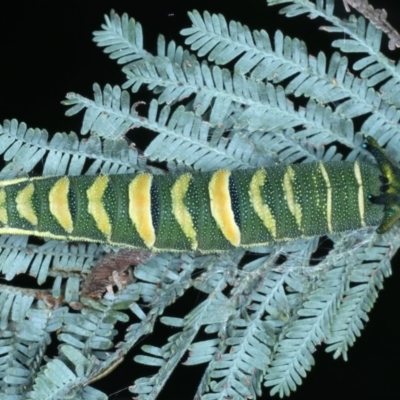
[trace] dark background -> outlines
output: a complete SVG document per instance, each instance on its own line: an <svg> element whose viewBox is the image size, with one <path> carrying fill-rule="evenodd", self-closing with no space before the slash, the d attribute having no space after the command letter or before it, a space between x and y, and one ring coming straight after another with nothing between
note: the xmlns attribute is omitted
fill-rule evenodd
<svg viewBox="0 0 400 400"><path fill-rule="evenodd" d="M277 13L278 7L269 8L264 0L248 0L244 2L202 0L172 1L101 1L95 2L58 0L54 1L21 1L7 4L7 9L2 8L0 15L0 120L14 118L26 122L29 127L45 128L52 134L57 131L72 131L79 132L83 114L70 118L64 116L65 108L60 103L67 92L73 91L92 98L92 84L97 81L102 87L106 83L123 85L124 80L119 66L106 55L92 41L92 31L99 30L105 15L113 8L120 14L126 12L142 24L144 31L145 47L148 51L155 52L157 33L163 33L168 41L172 39L183 45L179 30L191 25L186 12L194 9L222 13L228 20L233 19L248 25L252 29L266 29L271 36L277 28L292 37L298 37L306 41L310 54L316 55L320 49L331 55L331 35L315 30L319 23L303 16L288 20ZM315 354L316 365L296 392L291 395L291 399L316 398L329 394L331 398L347 395L356 398L379 396L390 398L400 394L400 351L399 330L400 276L398 257L393 260L393 276L385 281L385 290L381 292L366 328L349 353L350 361L334 360L320 348ZM193 397L203 367L179 367L159 399L189 399ZM128 399L134 397L126 390L114 395L110 394L132 384L134 371L143 367L131 364L134 356L130 354L120 368L107 380L96 385L114 400ZM377 8L384 8L389 12L388 20L400 32L400 1L369 0ZM400 51L389 53L386 39L383 52L393 59L399 59ZM158 337L149 337L149 343L163 345ZM190 308L198 304L200 298L193 295L193 304L185 304ZM337 7L344 16L344 9L341 1L337 0ZM152 369L142 369L141 375L152 374ZM158 326L167 337L169 328ZM267 389L263 398L268 398Z"/></svg>

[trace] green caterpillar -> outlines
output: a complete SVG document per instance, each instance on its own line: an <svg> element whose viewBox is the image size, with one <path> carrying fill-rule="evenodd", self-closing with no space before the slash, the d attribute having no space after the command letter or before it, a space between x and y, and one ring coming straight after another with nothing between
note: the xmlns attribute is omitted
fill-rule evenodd
<svg viewBox="0 0 400 400"><path fill-rule="evenodd" d="M336 233L379 224L378 232L382 233L390 228L400 216L400 172L389 160L385 153L371 137L362 145L374 155L378 165L358 162L319 162L234 171L220 170L208 173L197 172L174 175L153 175L145 173L133 175L72 176L24 178L0 181L0 234L23 234L69 241L89 241L130 248L143 248L155 251L193 251L210 252L223 251L238 247L249 248L266 244L329 233Z"/></svg>

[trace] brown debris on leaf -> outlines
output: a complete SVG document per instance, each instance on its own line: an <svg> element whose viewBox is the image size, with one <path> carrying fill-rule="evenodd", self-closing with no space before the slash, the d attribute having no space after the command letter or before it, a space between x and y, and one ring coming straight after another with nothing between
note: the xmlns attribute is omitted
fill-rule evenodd
<svg viewBox="0 0 400 400"><path fill-rule="evenodd" d="M113 292L113 287L116 286L120 290L132 281L131 266L135 266L147 260L153 256L151 252L144 250L121 249L117 252L108 254L101 258L98 263L94 266L82 285L81 296L97 299L100 299L106 291Z"/></svg>
<svg viewBox="0 0 400 400"><path fill-rule="evenodd" d="M395 50L396 47L400 49L400 35L387 21L387 13L385 9L374 9L372 5L369 4L368 0L343 0L344 6L347 12L351 11L349 6L353 7L372 23L376 28L381 30L388 35L389 39L389 44L388 46L390 50Z"/></svg>

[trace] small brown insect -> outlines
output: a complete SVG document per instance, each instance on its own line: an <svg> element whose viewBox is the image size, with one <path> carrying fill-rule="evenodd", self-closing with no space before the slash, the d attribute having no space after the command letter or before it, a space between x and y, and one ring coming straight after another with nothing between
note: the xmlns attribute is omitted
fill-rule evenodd
<svg viewBox="0 0 400 400"><path fill-rule="evenodd" d="M90 273L82 285L80 296L99 299L103 297L104 291L113 292L113 287L116 286L120 290L132 281L132 277L130 267L135 266L147 260L153 256L151 252L144 250L121 249L117 252L108 254L101 258L97 264L92 269Z"/></svg>

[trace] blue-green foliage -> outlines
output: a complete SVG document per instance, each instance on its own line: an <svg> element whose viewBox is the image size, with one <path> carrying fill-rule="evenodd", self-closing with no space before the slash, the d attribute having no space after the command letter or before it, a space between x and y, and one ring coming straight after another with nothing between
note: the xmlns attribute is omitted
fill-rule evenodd
<svg viewBox="0 0 400 400"><path fill-rule="evenodd" d="M250 260L241 249L222 254L197 256L193 254L159 254L135 268L133 282L97 300L80 297L79 286L104 251L103 246L49 242L40 245L30 244L25 237L1 237L0 242L0 269L7 281L19 274L30 274L41 284L51 279L54 287L40 291L8 286L5 282L0 285L0 399L40 399L61 398L106 399L105 395L87 385L109 370L136 345L152 332L157 321L179 330L160 347L145 345L134 361L154 367L154 375L132 381L132 390L139 399L156 398L177 365L183 361L187 366L206 363L205 371L197 389L197 396L205 400L231 398L239 399L256 398L268 386L272 394L287 395L298 386L314 364L313 351L323 342L328 344L327 350L346 359L348 350L362 329L385 276L390 275L390 259L400 245L398 227L380 237L371 228L329 238L334 242L332 251L316 265L313 255L318 245L318 237L254 250L254 255ZM289 3L280 11L290 17L305 13L325 19L327 32L339 32L347 37L331 42L338 50L329 59L321 52L314 57L308 54L306 44L281 32L252 31L238 22L228 21L221 15L188 13L193 26L182 31L186 49L159 36L156 56L144 50L142 28L134 19L111 12L100 30L94 33L94 42L122 66L127 81L120 86L94 85L94 100L73 93L67 95L68 116L84 111L81 134L91 136L83 141L74 134L55 133L50 140L46 131L29 129L16 121L5 121L0 128L0 152L8 163L0 173L1 180L29 173L39 162L43 163L43 175L115 174L138 171L159 171L146 161L166 161L170 170L190 168L198 170L233 169L302 161L344 159L332 143L340 143L348 148L347 160L372 158L359 148L364 134L373 136L399 161L400 67L387 59L380 51L381 32L361 17L351 16L346 23L333 15L334 0L268 0L269 4ZM206 297L187 315L171 316L167 307L185 295L190 287L199 290ZM124 136L130 128L145 127L159 134L141 156L136 149L128 144ZM155 95L145 115L139 114L131 98L144 85ZM50 361L46 356L52 333L58 331L59 355ZM115 342L117 322L126 322L135 319L117 347ZM361 53L353 67L359 76L349 74L347 58L342 53ZM355 132L352 118L364 116L361 132ZM306 98L306 107L298 107L289 99ZM234 66L230 71L223 66L229 63ZM197 341L200 334L207 339Z"/></svg>

